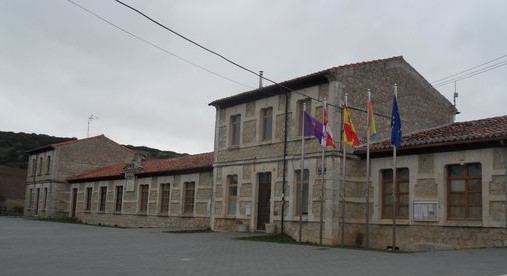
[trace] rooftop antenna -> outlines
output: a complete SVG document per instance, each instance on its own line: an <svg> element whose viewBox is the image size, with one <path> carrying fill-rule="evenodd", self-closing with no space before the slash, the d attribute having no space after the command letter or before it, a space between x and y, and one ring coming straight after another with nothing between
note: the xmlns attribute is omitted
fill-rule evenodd
<svg viewBox="0 0 507 276"><path fill-rule="evenodd" d="M100 118L98 117L97 117L92 114L88 117L87 137L89 137L89 135L90 125L93 120L96 120Z"/></svg>
<svg viewBox="0 0 507 276"><path fill-rule="evenodd" d="M263 71L259 71L259 89L263 87Z"/></svg>
<svg viewBox="0 0 507 276"><path fill-rule="evenodd" d="M454 85L454 89L453 100L453 104L456 109L456 114L461 114L459 113L461 112L457 111L456 104L456 99L458 98L457 87L457 83L455 80Z"/></svg>

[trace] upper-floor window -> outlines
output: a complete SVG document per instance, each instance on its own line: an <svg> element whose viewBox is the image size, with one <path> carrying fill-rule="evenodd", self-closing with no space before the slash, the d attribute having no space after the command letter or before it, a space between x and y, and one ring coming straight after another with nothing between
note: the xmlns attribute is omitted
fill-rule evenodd
<svg viewBox="0 0 507 276"><path fill-rule="evenodd" d="M51 156L47 156L47 162L46 166L47 164L46 169L46 174L50 174L51 166Z"/></svg>
<svg viewBox="0 0 507 276"><path fill-rule="evenodd" d="M236 175L228 175L227 177L228 193L227 197L228 203L228 207L227 211L229 215L235 215L236 213L238 201L238 176Z"/></svg>
<svg viewBox="0 0 507 276"><path fill-rule="evenodd" d="M42 175L43 165L43 157L40 157L39 164L39 170L38 174L41 175Z"/></svg>
<svg viewBox="0 0 507 276"><path fill-rule="evenodd" d="M459 164L447 166L447 211L448 219L455 220L482 220L482 178L481 163L471 163L469 164Z"/></svg>
<svg viewBox="0 0 507 276"><path fill-rule="evenodd" d="M261 137L262 141L268 141L272 139L273 119L273 108L269 107L270 108L265 108L261 110Z"/></svg>
<svg viewBox="0 0 507 276"><path fill-rule="evenodd" d="M184 185L185 189L184 200L184 213L190 214L193 213L194 209L194 205L195 187L195 182L185 182Z"/></svg>
<svg viewBox="0 0 507 276"><path fill-rule="evenodd" d="M311 99L306 99L298 101L298 113L296 125L298 126L298 134L299 136L303 135L302 121L304 117L304 115L303 111L306 111L307 113L311 113Z"/></svg>
<svg viewBox="0 0 507 276"><path fill-rule="evenodd" d="M242 115L239 114L231 116L230 121L230 144L231 146L235 145L239 145L240 141L240 132L241 126L240 128L241 120L241 116Z"/></svg>
<svg viewBox="0 0 507 276"><path fill-rule="evenodd" d="M35 157L34 159L33 157L32 162L32 176L36 175L37 162Z"/></svg>
<svg viewBox="0 0 507 276"><path fill-rule="evenodd" d="M397 171L395 189L394 195L396 199L396 207L394 211L396 214L396 218L404 219L408 219L409 215L409 168L398 168ZM393 210L393 169L387 169L382 171L382 218L392 218Z"/></svg>

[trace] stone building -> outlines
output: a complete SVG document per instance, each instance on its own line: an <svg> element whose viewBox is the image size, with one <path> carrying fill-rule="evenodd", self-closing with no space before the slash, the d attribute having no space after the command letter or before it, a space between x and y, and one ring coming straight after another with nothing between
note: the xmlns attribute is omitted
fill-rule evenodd
<svg viewBox="0 0 507 276"><path fill-rule="evenodd" d="M320 242L320 229L321 201L323 213L322 239L324 244L338 244L341 239L340 222L341 207L340 185L343 150L330 148L325 152L323 176L321 172L321 148L315 138L304 138L304 162L301 161L302 141L301 121L303 108L322 122L323 100L327 101L330 126L335 130L334 135L335 142L339 146L342 120L342 107L344 96L348 94L348 104L351 110L351 116L359 135L365 134L367 93L371 89L376 115L379 138L390 136L390 116L393 94L393 85L397 84L399 105L403 120L403 132L406 133L452 123L456 112L456 108L400 56L386 59L339 66L287 81L214 101L210 105L216 108L215 148L214 155L212 229L219 231L233 231L238 223L247 223L251 231L263 230L266 224L275 224L277 229L303 241ZM348 189L361 182L364 175L364 162L352 162L360 158L347 153L348 163L346 177ZM358 202L364 204L364 198L346 197L348 205Z"/></svg>
<svg viewBox="0 0 507 276"><path fill-rule="evenodd" d="M485 119L451 124L436 128L414 132L404 137L401 146L397 149L396 206L396 246L402 250L417 251L424 250L493 247L507 247L507 191L506 187L507 155L507 116ZM388 139L374 144L370 147L371 163L370 215L369 242L371 247L384 248L392 244L393 216L392 192L393 164L393 150ZM364 200L352 200L364 197L365 177L358 178L363 184L357 184L358 189L351 189L347 199L351 203L348 207L346 232L347 244L354 244L359 236L363 241L366 233ZM355 153L363 158L360 162L364 162L366 148L359 148Z"/></svg>
<svg viewBox="0 0 507 276"><path fill-rule="evenodd" d="M105 167L68 178L71 194L71 203L75 212L69 214L87 223L98 224L115 225L129 227L160 227L183 228L209 228L210 208L212 193L212 171L213 153L205 153L175 158L143 161L138 160L128 163L123 163Z"/></svg>
<svg viewBox="0 0 507 276"><path fill-rule="evenodd" d="M26 180L26 188L24 216L49 217L67 217L72 210L70 202L71 196L69 186L66 180L68 177L94 169L121 162L128 162L134 158L135 153L111 140L103 135L53 144L32 150L28 152L29 156L28 172Z"/></svg>

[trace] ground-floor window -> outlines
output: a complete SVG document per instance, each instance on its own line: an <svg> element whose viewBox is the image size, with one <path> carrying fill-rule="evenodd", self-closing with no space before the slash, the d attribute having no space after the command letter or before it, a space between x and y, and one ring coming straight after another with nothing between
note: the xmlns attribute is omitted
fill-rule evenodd
<svg viewBox="0 0 507 276"><path fill-rule="evenodd" d="M170 195L170 184L168 183L164 183L166 184L161 184L160 191L161 189L160 202L160 213L166 213L169 211Z"/></svg>
<svg viewBox="0 0 507 276"><path fill-rule="evenodd" d="M482 178L481 163L471 163L469 164L463 164L447 165L447 217L451 220L482 220Z"/></svg>
<svg viewBox="0 0 507 276"><path fill-rule="evenodd" d="M101 212L105 212L106 206L107 190L107 186L102 186L104 187L100 187L100 191L99 206L99 211Z"/></svg>
<svg viewBox="0 0 507 276"><path fill-rule="evenodd" d="M227 198L228 202L228 206L227 213L230 215L235 215L236 213L238 201L238 176L236 175L228 175L227 177L228 193Z"/></svg>
<svg viewBox="0 0 507 276"><path fill-rule="evenodd" d="M86 211L90 211L91 210L92 194L92 187L87 187L86 190L86 198L85 209Z"/></svg>
<svg viewBox="0 0 507 276"><path fill-rule="evenodd" d="M140 185L140 189L139 210L141 213L146 213L147 211L148 205L149 189L149 185L145 185L147 184L143 185Z"/></svg>
<svg viewBox="0 0 507 276"><path fill-rule="evenodd" d="M395 189L394 193L396 200L396 207L394 211L396 214L396 218L404 219L408 219L409 215L409 168L398 168L397 171ZM392 218L393 212L393 169L382 170L382 208L381 212L382 214L382 218Z"/></svg>
<svg viewBox="0 0 507 276"><path fill-rule="evenodd" d="M122 207L123 191L123 186L117 186L116 189L116 197L115 208L115 212L120 212L122 211Z"/></svg>
<svg viewBox="0 0 507 276"><path fill-rule="evenodd" d="M184 185L185 189L184 202L184 213L190 214L193 213L194 209L194 205L195 187L195 182L185 182Z"/></svg>
<svg viewBox="0 0 507 276"><path fill-rule="evenodd" d="M295 185L296 191L296 214L300 215L301 214L308 214L309 198L309 170L305 169L304 171L303 169L303 179L301 179L301 170L295 170L295 179L296 187Z"/></svg>

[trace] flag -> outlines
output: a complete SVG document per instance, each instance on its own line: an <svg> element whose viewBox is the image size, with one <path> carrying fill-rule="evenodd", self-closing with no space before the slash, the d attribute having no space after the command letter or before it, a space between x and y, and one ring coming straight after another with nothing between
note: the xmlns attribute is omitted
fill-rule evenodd
<svg viewBox="0 0 507 276"><path fill-rule="evenodd" d="M332 136L332 132L330 127L328 123L328 115L327 110L328 109L324 108L323 131L324 139L321 140L321 145L324 146L330 146L336 148L333 137Z"/></svg>
<svg viewBox="0 0 507 276"><path fill-rule="evenodd" d="M368 113L369 131L368 135L369 133L370 138L372 141L376 141L377 139L377 133L375 120L373 114L373 109L372 104L370 98L368 101Z"/></svg>
<svg viewBox="0 0 507 276"><path fill-rule="evenodd" d="M350 118L350 114L347 105L344 105L344 114L343 135L343 142L354 146L359 146L360 144L356 131Z"/></svg>
<svg viewBox="0 0 507 276"><path fill-rule="evenodd" d="M401 126L401 122L400 115L398 109L397 99L395 95L393 98L392 114L391 121L391 144L394 146L399 147L401 144L402 137Z"/></svg>
<svg viewBox="0 0 507 276"><path fill-rule="evenodd" d="M313 117L308 113L305 110L304 115L304 136L312 136L316 137L319 141L320 144L322 140L324 135L323 136L323 131L324 127L322 123Z"/></svg>

